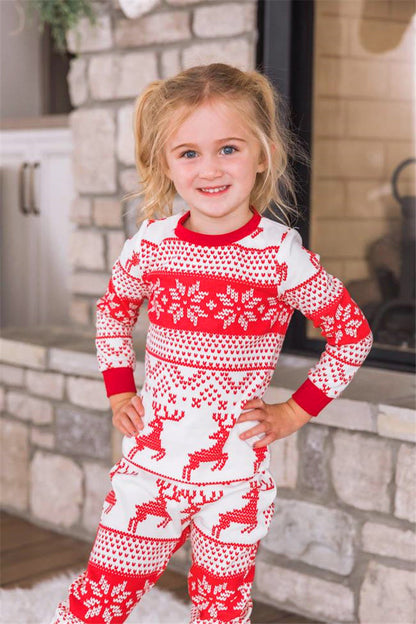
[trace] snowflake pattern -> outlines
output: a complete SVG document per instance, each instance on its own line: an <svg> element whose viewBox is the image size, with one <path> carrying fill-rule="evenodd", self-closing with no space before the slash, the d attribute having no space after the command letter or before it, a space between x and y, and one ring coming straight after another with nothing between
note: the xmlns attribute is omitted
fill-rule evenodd
<svg viewBox="0 0 416 624"><path fill-rule="evenodd" d="M248 582L247 583L243 583L239 586L239 590L241 594L241 596L240 600L236 602L235 607L237 609L242 610L248 606L246 605L250 605L250 599L252 582Z"/></svg>
<svg viewBox="0 0 416 624"><path fill-rule="evenodd" d="M132 609L137 601L137 595L139 592L126 591L127 580L113 586L106 578L103 573L97 582L87 576L86 572L76 581L76 585L73 588L73 594L78 600L82 600L87 610L83 616L86 620L100 615L104 624L111 624L114 618L127 615Z"/></svg>
<svg viewBox="0 0 416 624"><path fill-rule="evenodd" d="M176 288L169 288L172 300L172 302L168 310L168 313L173 315L173 320L175 324L183 317L186 310L186 315L195 327L197 325L199 317L208 317L208 313L204 312L200 304L203 299L208 296L209 292L200 290L200 280L187 287L176 278Z"/></svg>
<svg viewBox="0 0 416 624"><path fill-rule="evenodd" d="M211 585L206 576L203 576L191 581L191 589L193 596L193 602L199 609L201 611L207 612L211 618L218 617L219 612L228 610L227 602L229 597L233 596L236 593L227 589L228 583L226 582L221 584Z"/></svg>
<svg viewBox="0 0 416 624"><path fill-rule="evenodd" d="M362 324L363 318L360 310L357 305L353 305L350 301L345 305L339 304L334 315L325 315L321 317L321 323L324 334L327 338L334 338L334 343L338 345L345 335L357 338L358 334L358 330Z"/></svg>
<svg viewBox="0 0 416 624"><path fill-rule="evenodd" d="M261 229L254 231L247 247L243 242L218 247L190 245L172 235L175 217L145 225L139 245L130 245L123 254L123 265L116 263L107 292L98 304L97 339L101 371L134 366L132 331L142 300L149 297L150 337L146 350L144 396L148 401L150 430L131 441L129 464L117 467L117 494L108 494L101 527L86 576L73 585L71 607L80 621L103 624L118 624L156 581L176 545L166 534L165 523L152 513L140 520L140 537L126 525L132 514L123 509L123 486L127 493L134 477L150 479L155 489L162 477L182 481L190 497L178 496L182 506L178 509L173 495L168 509L162 496L160 503L183 530L191 526L193 561L188 585L194 605L191 622L249 622L251 605L250 591L254 573L254 561L259 537L269 525L275 508L269 503L274 492L270 487L263 504L245 494L225 511L220 502L217 508L198 499L221 490L268 466L266 451L253 452L249 445L228 435L228 422L221 421L239 410L240 399L262 395L269 384L293 310L298 309L329 337L325 353L307 377L315 386L315 392L303 391L305 403L318 408L343 390L371 347L371 332L363 314L339 281L320 267L319 257L300 245L300 238L265 219ZM114 371L106 377L114 387L124 384L125 371ZM218 536L203 535L191 518L199 512L208 533L214 529ZM179 420L181 424L166 423L170 436L161 437L162 429L155 426L156 421ZM191 436L189 426L198 416L198 436ZM227 529L227 545L221 541L221 530ZM215 483L215 490L203 488L203 482Z"/></svg>
<svg viewBox="0 0 416 624"><path fill-rule="evenodd" d="M224 307L218 314L214 315L216 319L222 320L224 329L233 323L238 322L244 330L247 330L249 323L257 321L257 314L255 313L259 304L263 298L254 296L254 287L240 293L227 284L226 293L218 293L217 296L222 302Z"/></svg>
<svg viewBox="0 0 416 624"><path fill-rule="evenodd" d="M190 330L203 327L204 331L232 333L240 334L252 329L258 334L274 331L283 332L290 318L290 309L277 297L269 294L271 289L265 291L257 286L246 287L239 285L234 287L229 283L222 283L215 280L207 283L202 290L203 281L199 280L183 280L169 277L166 281L159 277L152 282L149 300L149 317L152 322L163 326Z"/></svg>

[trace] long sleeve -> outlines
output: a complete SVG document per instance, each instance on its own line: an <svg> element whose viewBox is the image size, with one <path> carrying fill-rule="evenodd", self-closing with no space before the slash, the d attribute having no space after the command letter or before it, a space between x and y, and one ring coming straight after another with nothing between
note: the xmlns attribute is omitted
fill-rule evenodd
<svg viewBox="0 0 416 624"><path fill-rule="evenodd" d="M142 239L149 221L144 221L135 236L126 241L119 257L113 265L111 277L105 295L97 300L96 315L96 346L99 369L103 374L107 396L124 392L136 392L136 387L133 375L136 363L136 359L133 347L132 332L137 320L143 300L148 296L148 285L143 279Z"/></svg>
<svg viewBox="0 0 416 624"><path fill-rule="evenodd" d="M338 397L349 384L357 371L367 357L373 342L372 332L363 313L357 304L351 297L341 280L326 272L320 262L320 256L303 247L301 237L295 229L289 229L280 247L278 258L281 280L278 289L280 296L287 304L301 311L303 315L313 322L314 327L319 327L322 335L326 340L326 344L317 364L308 371L307 378L291 397L311 415L316 416L329 402Z"/></svg>

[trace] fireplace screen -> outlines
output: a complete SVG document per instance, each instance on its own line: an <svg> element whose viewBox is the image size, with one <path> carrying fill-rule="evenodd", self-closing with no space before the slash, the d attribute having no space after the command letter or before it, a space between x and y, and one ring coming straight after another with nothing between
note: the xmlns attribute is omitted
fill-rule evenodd
<svg viewBox="0 0 416 624"><path fill-rule="evenodd" d="M312 142L310 249L318 251L325 268L342 280L369 320L374 336L374 347L411 353L415 353L415 254L416 176L415 140L416 134L415 111L415 87L416 21L414 3L358 0L328 2L316 0L315 8L313 76L314 80ZM306 334L311 338L319 337L311 323Z"/></svg>

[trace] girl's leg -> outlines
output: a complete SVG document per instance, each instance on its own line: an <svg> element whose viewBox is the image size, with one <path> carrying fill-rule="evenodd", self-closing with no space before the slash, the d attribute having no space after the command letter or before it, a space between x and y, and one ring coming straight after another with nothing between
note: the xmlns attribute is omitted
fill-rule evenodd
<svg viewBox="0 0 416 624"><path fill-rule="evenodd" d="M251 480L236 486L232 485L224 486L223 496L215 502L208 504L195 515L191 524L192 562L188 580L189 593L193 603L191 620L191 624L219 624L223 622L235 624L249 624L252 609L251 592L255 569L255 558L260 540L267 532L274 510L274 503L276 488L270 473L264 472Z"/></svg>
<svg viewBox="0 0 416 624"><path fill-rule="evenodd" d="M191 615L192 624L229 622L235 624L245 624L250 622L250 616L252 608L251 591L255 568L255 559L258 543L252 545L232 544L225 544L204 534L192 523L191 535L192 543L192 563L188 580L189 593L193 603Z"/></svg>
<svg viewBox="0 0 416 624"><path fill-rule="evenodd" d="M174 490L171 483L132 466L122 459L112 477L113 488L105 500L100 524L87 568L71 585L67 601L59 604L53 624L122 624L144 594L152 587L164 570L171 556L185 541L189 533L189 525L185 529L175 511Z"/></svg>

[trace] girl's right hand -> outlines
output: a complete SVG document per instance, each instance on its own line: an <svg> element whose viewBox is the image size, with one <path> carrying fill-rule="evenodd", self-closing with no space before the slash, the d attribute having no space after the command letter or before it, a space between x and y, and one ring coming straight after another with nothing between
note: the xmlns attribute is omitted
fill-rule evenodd
<svg viewBox="0 0 416 624"><path fill-rule="evenodd" d="M142 419L144 415L144 408L140 397L134 393L123 393L110 396L110 402L113 414L112 423L124 435L131 437L136 437L144 427Z"/></svg>

